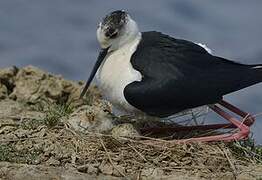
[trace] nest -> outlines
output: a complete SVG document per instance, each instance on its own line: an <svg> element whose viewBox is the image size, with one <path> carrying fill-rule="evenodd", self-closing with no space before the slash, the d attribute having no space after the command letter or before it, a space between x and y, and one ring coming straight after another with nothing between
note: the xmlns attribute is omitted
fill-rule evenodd
<svg viewBox="0 0 262 180"><path fill-rule="evenodd" d="M138 176L166 176L177 173L196 174L202 173L203 176L208 175L208 177L227 172L235 172L236 168L234 164L241 162L232 155L231 150L221 143L207 144L200 143L184 144L175 144L164 140L145 137L128 138L122 137L116 138L110 135L98 134L80 134L63 127L51 129L47 129L43 128L35 133L23 132L27 134L19 138L1 140L2 145L10 148L6 155L7 161L19 163L36 164L45 164L55 166L72 167L83 173L100 173L117 176L133 176L134 174Z"/></svg>

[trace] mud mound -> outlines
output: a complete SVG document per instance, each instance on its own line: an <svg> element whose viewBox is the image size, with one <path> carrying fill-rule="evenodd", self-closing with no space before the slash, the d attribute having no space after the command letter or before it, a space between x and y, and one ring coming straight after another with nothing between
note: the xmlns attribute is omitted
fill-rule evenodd
<svg viewBox="0 0 262 180"><path fill-rule="evenodd" d="M49 74L31 66L19 69L15 67L0 70L0 178L5 179L90 179L98 178L107 179L158 179L162 178L171 179L236 179L254 179L262 177L262 167L248 160L239 158L233 150L223 143L196 144L174 144L162 139L141 136L137 127L130 123L119 124L119 118L111 114L111 105L102 99L96 87L91 88L84 99L79 99L80 92L83 84L65 80L59 76Z"/></svg>

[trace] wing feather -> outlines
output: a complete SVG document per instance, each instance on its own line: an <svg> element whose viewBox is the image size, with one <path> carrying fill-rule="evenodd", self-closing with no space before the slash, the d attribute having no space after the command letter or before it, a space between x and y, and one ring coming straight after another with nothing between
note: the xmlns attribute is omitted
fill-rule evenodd
<svg viewBox="0 0 262 180"><path fill-rule="evenodd" d="M124 95L128 102L132 105L148 114L161 117L170 115L186 109L208 104L212 104L218 102L224 95L229 93L251 85L255 83L249 76L251 72L246 65L241 64L211 55L202 47L194 43L183 40L175 39L157 32L146 32L142 34L142 39L131 59L131 63L135 69L139 71L143 76L142 81L130 83L124 90Z"/></svg>

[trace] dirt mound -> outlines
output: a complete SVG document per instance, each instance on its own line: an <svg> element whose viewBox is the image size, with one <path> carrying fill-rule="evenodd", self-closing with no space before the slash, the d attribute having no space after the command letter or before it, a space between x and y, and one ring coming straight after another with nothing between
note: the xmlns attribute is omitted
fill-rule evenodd
<svg viewBox="0 0 262 180"><path fill-rule="evenodd" d="M121 120L112 114L112 109L110 104L101 98L99 91L95 87L91 88L84 99L79 99L82 83L65 80L60 76L52 75L34 67L30 66L20 69L13 67L1 70L0 71L0 178L5 179L90 179L98 178L107 179L116 179L120 178L127 179L158 179L162 178L171 179L244 179L251 179L262 178L262 166L246 158L240 158L236 151L229 145L218 143L203 144L199 143L189 144L173 144L166 140L142 136L139 131L138 126L128 122L120 124Z"/></svg>

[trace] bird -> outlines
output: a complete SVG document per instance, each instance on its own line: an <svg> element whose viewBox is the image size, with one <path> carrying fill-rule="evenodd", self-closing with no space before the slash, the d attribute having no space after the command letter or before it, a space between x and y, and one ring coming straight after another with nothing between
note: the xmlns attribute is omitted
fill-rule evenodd
<svg viewBox="0 0 262 180"><path fill-rule="evenodd" d="M83 98L95 75L98 81L98 86L101 90L104 97L112 103L116 107L126 112L135 114L140 112L150 116L160 117L161 118L171 116L177 113L190 109L205 105L212 105L221 102L224 96L239 90L253 85L262 82L262 64L244 64L213 55L209 50L202 45L186 40L175 38L157 31L140 32L137 24L125 10L116 10L106 15L99 24L97 30L97 39L101 47L101 49L96 62L88 80L81 94Z"/></svg>

